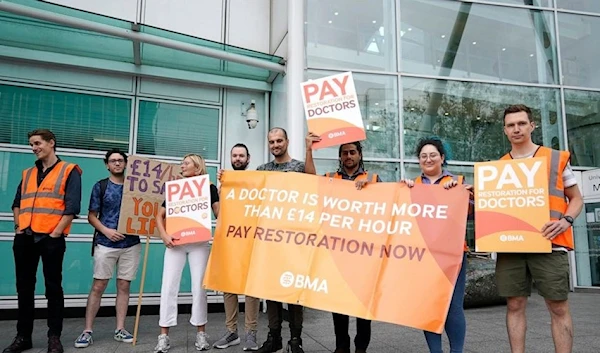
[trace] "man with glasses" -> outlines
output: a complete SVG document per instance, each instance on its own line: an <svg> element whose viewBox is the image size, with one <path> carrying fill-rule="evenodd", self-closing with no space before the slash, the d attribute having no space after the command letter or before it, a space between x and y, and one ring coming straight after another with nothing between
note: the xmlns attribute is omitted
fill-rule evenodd
<svg viewBox="0 0 600 353"><path fill-rule="evenodd" d="M94 279L87 303L84 329L75 342L75 348L84 348L92 344L93 323L99 309L102 296L112 275L117 264L116 329L113 336L116 341L129 343L133 342L133 336L124 327L129 301L131 281L135 279L140 260L141 250L141 244L138 236L120 234L117 230L123 192L124 176L127 163L127 155L116 148L106 153L104 161L110 175L96 183L92 190L89 206L88 220L95 230L92 254L94 258Z"/></svg>

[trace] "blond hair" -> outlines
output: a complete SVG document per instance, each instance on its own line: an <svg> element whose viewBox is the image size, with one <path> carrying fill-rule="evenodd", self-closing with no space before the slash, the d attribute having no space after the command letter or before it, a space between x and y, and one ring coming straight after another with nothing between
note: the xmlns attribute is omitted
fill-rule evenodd
<svg viewBox="0 0 600 353"><path fill-rule="evenodd" d="M191 160L195 167L199 172L198 176L199 175L202 175L207 174L207 170L204 158L197 154L191 153L184 156L183 159L184 161L187 157Z"/></svg>

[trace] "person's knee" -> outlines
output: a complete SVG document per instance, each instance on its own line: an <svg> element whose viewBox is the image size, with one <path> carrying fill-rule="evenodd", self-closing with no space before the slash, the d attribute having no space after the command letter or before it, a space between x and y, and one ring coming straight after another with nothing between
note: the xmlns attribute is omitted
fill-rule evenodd
<svg viewBox="0 0 600 353"><path fill-rule="evenodd" d="M108 280L103 280L95 279L92 286L92 292L96 294L102 295L104 292L107 286L108 282Z"/></svg>
<svg viewBox="0 0 600 353"><path fill-rule="evenodd" d="M569 308L567 300L561 301L546 300L546 303L548 308L550 312L553 316L563 317L569 315Z"/></svg>
<svg viewBox="0 0 600 353"><path fill-rule="evenodd" d="M123 292L129 292L130 288L130 284L131 282L126 280L120 279L118 279L117 282L117 290Z"/></svg>
<svg viewBox="0 0 600 353"><path fill-rule="evenodd" d="M507 298L507 310L512 313L524 312L526 308L527 301L527 297L509 297L511 298Z"/></svg>

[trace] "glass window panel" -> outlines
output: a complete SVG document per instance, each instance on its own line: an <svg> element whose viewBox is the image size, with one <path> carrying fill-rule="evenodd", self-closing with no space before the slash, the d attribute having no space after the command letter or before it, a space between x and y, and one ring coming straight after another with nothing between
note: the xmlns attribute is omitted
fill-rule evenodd
<svg viewBox="0 0 600 353"><path fill-rule="evenodd" d="M561 58L563 81L564 85L587 87L600 88L600 67L597 60L600 56L600 47L597 40L600 36L600 17L587 16L563 13L558 13L558 21L560 37Z"/></svg>
<svg viewBox="0 0 600 353"><path fill-rule="evenodd" d="M560 9L574 10L579 11L600 13L600 1L594 0L557 0L557 8Z"/></svg>
<svg viewBox="0 0 600 353"><path fill-rule="evenodd" d="M363 147L363 155L366 159L374 157L385 158L399 158L398 100L397 81L397 76L378 75L353 73L354 80L367 137L367 141L362 141ZM314 158L338 158L338 147L330 147L313 151ZM315 79L335 74L335 72L317 71L308 71L307 75L309 79Z"/></svg>
<svg viewBox="0 0 600 353"><path fill-rule="evenodd" d="M431 0L401 0L401 23L400 28L402 59L401 70L405 72L440 76L534 83L557 83L557 66L553 12L486 5L467 2Z"/></svg>
<svg viewBox="0 0 600 353"><path fill-rule="evenodd" d="M403 81L404 157L416 159L415 148L420 138L434 136L439 136L449 147L449 160L466 161L479 161L496 160L510 150L510 144L503 132L503 112L506 107L513 104L525 103L532 109L533 117L537 127L533 134L533 142L557 149L564 148L562 132L559 90L553 89L440 80L411 78L405 77Z"/></svg>
<svg viewBox="0 0 600 353"><path fill-rule="evenodd" d="M209 160L218 160L219 150L219 131L220 113L218 109L212 108L148 101L139 101L139 123L137 143L137 153L164 156L181 157L188 153L197 153Z"/></svg>
<svg viewBox="0 0 600 353"><path fill-rule="evenodd" d="M363 1L357 0L330 0L326 1L312 0L307 0L306 5L307 10L306 35L307 46L306 51L308 67L343 68L349 68L371 70L396 71L397 63L396 59L395 10L394 1L390 0Z"/></svg>
<svg viewBox="0 0 600 353"><path fill-rule="evenodd" d="M571 160L572 164L578 166L589 166L600 167L600 145L596 140L600 134L600 92L565 90L565 105L567 129L569 145L569 149L572 153Z"/></svg>
<svg viewBox="0 0 600 353"><path fill-rule="evenodd" d="M471 166L448 165L444 168L454 175L462 175L465 179L465 183L472 184L474 183L474 168L475 167ZM404 174L406 178L413 179L422 174L419 165L414 163L404 163L405 174ZM466 235L467 243L470 249L473 250L475 249L475 245L474 220L468 220L467 225L467 230Z"/></svg>
<svg viewBox="0 0 600 353"><path fill-rule="evenodd" d="M524 5L528 6L547 7L553 7L553 0L480 0L478 1L485 2L502 3L512 5Z"/></svg>
<svg viewBox="0 0 600 353"><path fill-rule="evenodd" d="M124 151L128 150L131 112L131 100L97 95L83 94L5 85L0 86L0 143L28 145L27 133L32 130L40 128L47 128L53 131L57 138L58 147L83 149L104 151L116 147Z"/></svg>
<svg viewBox="0 0 600 353"><path fill-rule="evenodd" d="M365 169L369 172L377 173L383 182L394 182L400 179L400 163L386 162L373 162L365 161L364 163ZM328 172L336 172L339 168L339 160L325 159L314 159L315 165L317 171L317 175L323 175Z"/></svg>

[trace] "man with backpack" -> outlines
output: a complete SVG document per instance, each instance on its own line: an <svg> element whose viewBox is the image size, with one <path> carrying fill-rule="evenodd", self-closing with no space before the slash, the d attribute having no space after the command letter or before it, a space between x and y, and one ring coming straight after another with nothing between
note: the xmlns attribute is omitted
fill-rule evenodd
<svg viewBox="0 0 600 353"><path fill-rule="evenodd" d="M87 302L85 321L85 328L75 342L75 348L85 348L92 344L93 323L99 309L102 296L117 264L116 329L113 336L116 341L129 343L133 342L133 335L124 328L125 319L129 303L130 287L131 281L135 279L140 260L141 248L139 237L121 234L116 230L118 225L123 192L124 176L127 163L127 155L116 148L106 153L104 162L110 174L108 178L98 181L93 187L90 199L88 219L90 224L95 228L94 238L92 246L92 254L94 258L94 281Z"/></svg>

